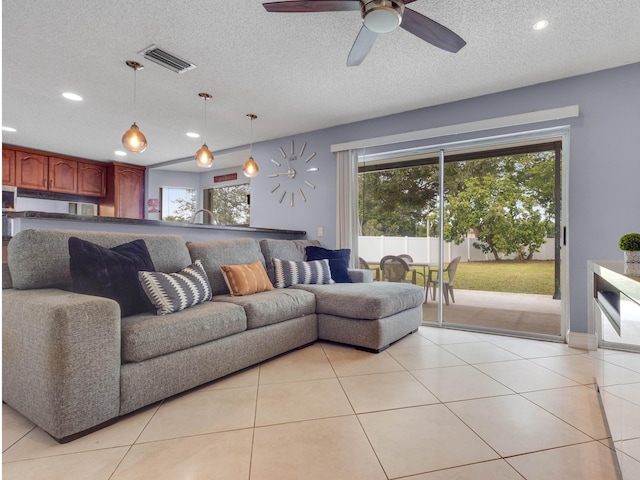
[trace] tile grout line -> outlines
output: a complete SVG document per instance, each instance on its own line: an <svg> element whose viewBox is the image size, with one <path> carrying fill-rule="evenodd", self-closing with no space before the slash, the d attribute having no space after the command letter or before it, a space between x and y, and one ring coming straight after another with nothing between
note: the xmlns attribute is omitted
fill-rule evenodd
<svg viewBox="0 0 640 480"><path fill-rule="evenodd" d="M108 479L112 479L126 458L130 453L136 443L140 438L145 430L159 411L162 406L165 402L164 398L159 403L155 410L151 416L145 424L131 444L129 444L127 450L115 467L113 471L109 476ZM117 448L116 446L112 448Z"/></svg>

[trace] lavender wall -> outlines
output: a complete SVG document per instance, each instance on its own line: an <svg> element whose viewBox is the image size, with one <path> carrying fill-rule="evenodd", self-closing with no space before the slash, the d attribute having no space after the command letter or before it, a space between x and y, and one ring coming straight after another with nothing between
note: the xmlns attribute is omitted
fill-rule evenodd
<svg viewBox="0 0 640 480"><path fill-rule="evenodd" d="M574 332L587 333L587 272L586 263L588 259L621 259L622 255L617 246L617 240L625 232L640 231L640 64L627 66L500 93L327 129L254 145L254 156L261 168L260 175L252 181L252 226L306 230L310 238L318 238L329 247L335 246L336 188L335 154L329 152L332 144L456 124L577 104L581 115L577 118L428 140L424 145L566 125L570 125L570 161L568 198L564 199L564 208L569 208L568 238L570 247L569 262L570 294L570 329ZM288 203L278 204L279 195L269 193L275 182L266 175L280 170L269 161L272 157L279 161L279 145L286 149L292 138L298 146L304 141L308 143L307 152L318 152L313 162L320 170L315 176L316 189L307 194L307 201L291 208ZM324 235L321 239L317 234L318 227L323 227ZM293 187L298 188L301 180L296 178Z"/></svg>

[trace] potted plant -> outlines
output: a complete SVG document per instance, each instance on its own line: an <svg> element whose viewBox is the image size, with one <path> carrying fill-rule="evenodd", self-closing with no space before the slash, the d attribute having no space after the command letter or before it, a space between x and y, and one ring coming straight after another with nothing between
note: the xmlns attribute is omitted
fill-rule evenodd
<svg viewBox="0 0 640 480"><path fill-rule="evenodd" d="M624 252L625 272L627 274L636 275L640 275L640 233L626 233L619 240L619 247Z"/></svg>

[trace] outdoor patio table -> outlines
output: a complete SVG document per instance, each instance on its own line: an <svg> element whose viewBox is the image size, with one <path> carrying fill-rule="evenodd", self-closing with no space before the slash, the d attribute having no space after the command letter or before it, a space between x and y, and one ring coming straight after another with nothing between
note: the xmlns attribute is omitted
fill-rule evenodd
<svg viewBox="0 0 640 480"><path fill-rule="evenodd" d="M425 303L427 302L428 294L427 272L428 272L430 265L429 263L423 262L412 262L408 263L409 267L421 267L423 272L417 271L417 273L423 275L425 292Z"/></svg>

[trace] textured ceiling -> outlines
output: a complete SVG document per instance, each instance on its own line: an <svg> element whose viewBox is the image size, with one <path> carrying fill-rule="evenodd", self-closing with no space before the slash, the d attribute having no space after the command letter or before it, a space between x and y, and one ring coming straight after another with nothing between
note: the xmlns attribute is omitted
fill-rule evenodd
<svg viewBox="0 0 640 480"><path fill-rule="evenodd" d="M346 58L362 23L358 12L287 14L266 13L259 0L193 0L186 2L163 0L112 1L61 0L3 0L2 5L3 125L18 129L15 133L3 132L3 142L105 161L116 160L147 166L192 156L204 140L187 138L186 131L203 132L204 106L198 92L211 92L205 140L214 153L248 145L250 126L246 113L257 113L252 132L256 142L581 74L640 61L640 2L636 0L447 0L417 0L409 6L452 29L468 42L457 55L437 49L401 29L379 36L370 54L360 67L346 67ZM116 158L121 136L133 120L133 73L124 61L137 60L146 67L137 73L137 123L150 142L146 152ZM196 64L198 69L179 75L144 59L137 53L153 43ZM242 162L246 152L234 155L220 155L216 168ZM69 102L60 95L67 90L83 95L84 102ZM543 17L551 21L548 30L534 31L531 25Z"/></svg>

